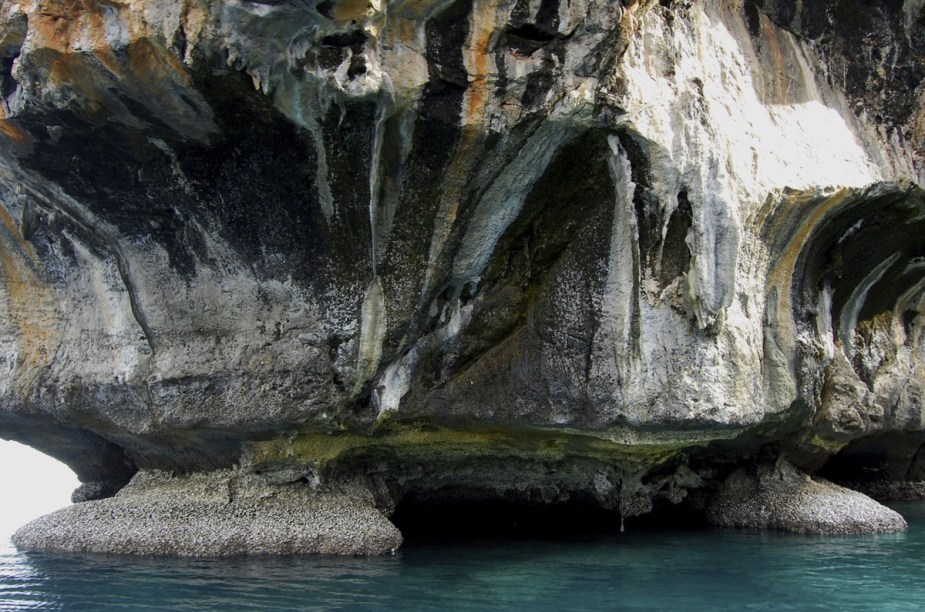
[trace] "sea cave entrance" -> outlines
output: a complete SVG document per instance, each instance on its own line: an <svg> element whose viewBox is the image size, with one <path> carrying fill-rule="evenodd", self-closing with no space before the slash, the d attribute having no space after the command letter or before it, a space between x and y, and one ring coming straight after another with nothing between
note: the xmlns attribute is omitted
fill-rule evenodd
<svg viewBox="0 0 925 612"><path fill-rule="evenodd" d="M63 463L28 446L15 442L0 439L0 488L6 501L0 510L0 549L9 547L12 534L20 527L31 520L70 504L72 491L80 485L76 474Z"/></svg>
<svg viewBox="0 0 925 612"><path fill-rule="evenodd" d="M704 515L687 504L671 505L657 505L652 512L636 517L623 517L618 509L605 508L593 496L571 495L565 500L540 500L517 496L500 496L473 490L450 488L434 491L412 491L404 495L390 518L405 537L405 547L452 542L475 542L487 540L581 540L618 534L653 531L698 529L707 527Z"/></svg>

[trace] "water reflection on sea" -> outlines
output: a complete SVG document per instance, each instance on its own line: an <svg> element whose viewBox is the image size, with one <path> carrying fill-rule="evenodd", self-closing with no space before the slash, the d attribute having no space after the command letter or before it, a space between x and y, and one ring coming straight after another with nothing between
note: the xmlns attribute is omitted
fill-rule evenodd
<svg viewBox="0 0 925 612"><path fill-rule="evenodd" d="M174 559L81 555L21 554L10 548L0 552L0 609L133 610L343 610L348 609L401 610L483 610L493 608L543 610L617 609L622 610L678 609L691 610L915 610L925 607L925 505L897 506L910 522L909 533L847 537L798 536L768 532L727 530L665 530L591 535L569 539L465 542L410 546L393 556L374 558L299 557L295 558Z"/></svg>

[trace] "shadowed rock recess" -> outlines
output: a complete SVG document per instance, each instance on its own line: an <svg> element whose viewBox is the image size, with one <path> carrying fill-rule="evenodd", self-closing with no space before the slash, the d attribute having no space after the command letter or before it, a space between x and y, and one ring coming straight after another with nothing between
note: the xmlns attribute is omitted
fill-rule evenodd
<svg viewBox="0 0 925 612"><path fill-rule="evenodd" d="M21 548L191 555L320 552L374 554L396 549L403 538L388 519L454 507L569 508L632 522L659 515L806 532L849 533L904 529L902 518L839 482L881 498L925 492L925 171L925 4L920 0L569 0L8 0L0 8L0 436L30 445L71 465L83 483L72 506L27 525L14 539Z"/></svg>

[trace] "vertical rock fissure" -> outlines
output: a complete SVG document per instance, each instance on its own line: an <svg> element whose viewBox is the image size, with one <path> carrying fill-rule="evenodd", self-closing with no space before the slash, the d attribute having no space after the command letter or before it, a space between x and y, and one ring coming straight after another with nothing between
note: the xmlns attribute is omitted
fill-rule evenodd
<svg viewBox="0 0 925 612"><path fill-rule="evenodd" d="M129 262L117 244L112 244L112 251L114 255L119 274L126 289L132 314L141 329L145 339L150 349L153 357L156 353L156 349L154 335L145 315L140 302L137 289L133 281Z"/></svg>

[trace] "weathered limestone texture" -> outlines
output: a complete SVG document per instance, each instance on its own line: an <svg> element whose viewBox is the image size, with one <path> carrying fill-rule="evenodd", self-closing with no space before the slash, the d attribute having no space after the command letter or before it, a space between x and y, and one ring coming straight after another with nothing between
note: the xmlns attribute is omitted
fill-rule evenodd
<svg viewBox="0 0 925 612"><path fill-rule="evenodd" d="M898 483L925 480L925 367L921 311L925 304L925 6L921 1L742 0L7 0L0 13L0 436L25 442L70 464L84 483L75 500L112 496L140 470L192 475L234 469L313 496L351 482L371 492L377 510L388 516L404 497L514 499L541 504L581 498L630 517L717 495L736 468L785 460L803 472L837 481ZM53 516L18 538L23 547L58 547L53 524L115 520L128 538L135 515L119 497ZM356 508L334 504L324 525L305 524L306 538L334 538L299 550L382 550L389 538L330 535ZM87 534L86 549L135 550L132 545ZM862 503L838 519L861 531ZM208 551L234 552L234 545L214 541ZM255 540L239 550L271 551ZM805 497L823 505L839 494Z"/></svg>

